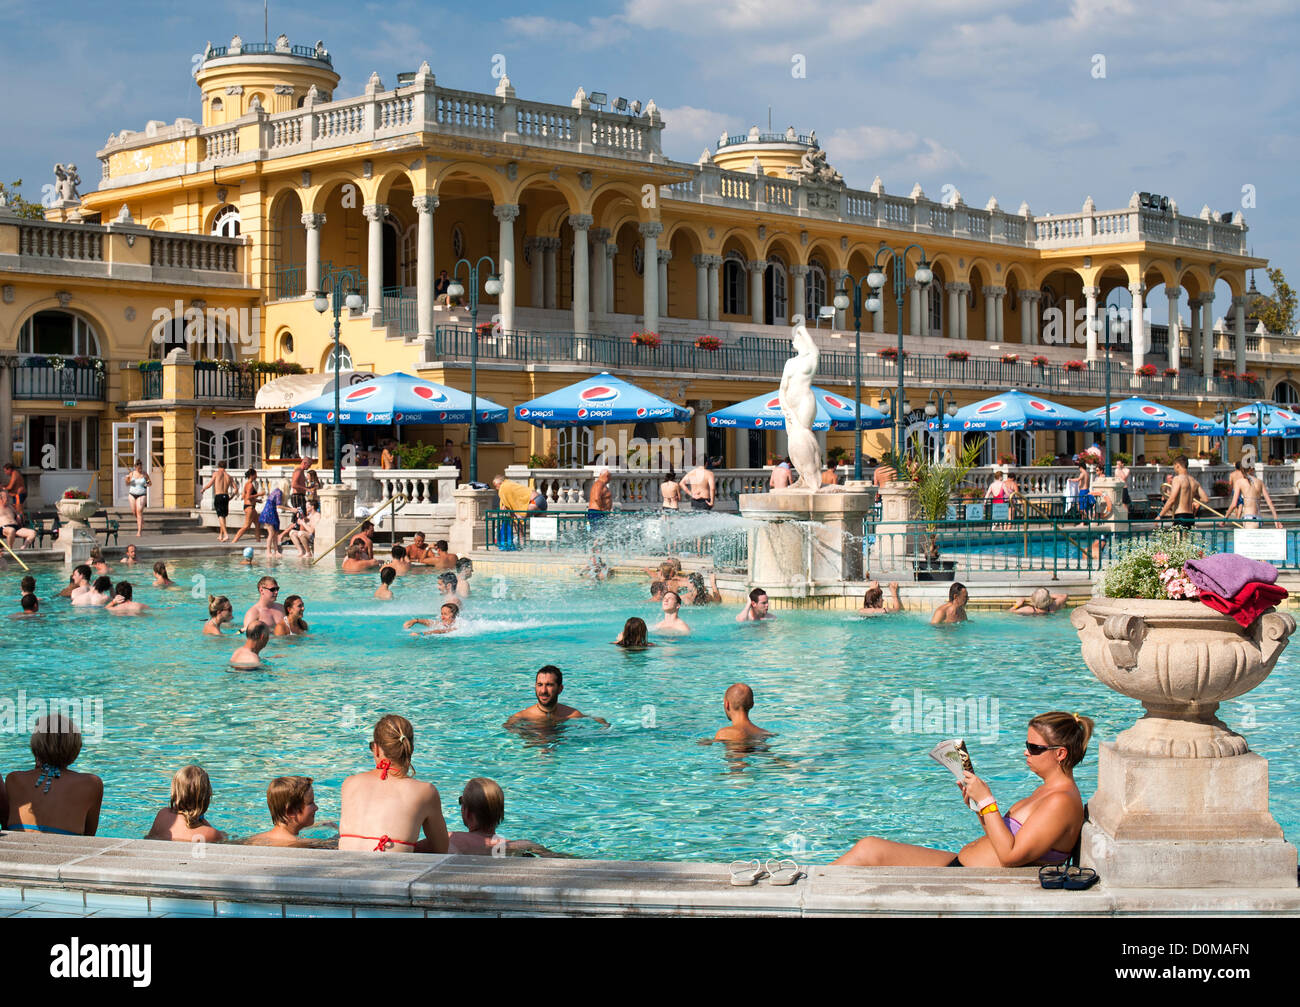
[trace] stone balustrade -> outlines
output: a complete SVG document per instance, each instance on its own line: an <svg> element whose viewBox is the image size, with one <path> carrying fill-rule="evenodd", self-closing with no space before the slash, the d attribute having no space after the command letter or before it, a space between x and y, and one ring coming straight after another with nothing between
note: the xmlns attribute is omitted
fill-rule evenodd
<svg viewBox="0 0 1300 1007"><path fill-rule="evenodd" d="M530 483L545 494L551 508L558 510L585 510L592 483L601 466L590 466L575 468L530 468L524 465L510 465L505 470L506 478L522 483ZM627 510L657 509L662 506L659 488L666 474L665 470L626 470L611 468L610 488L615 508ZM715 511L738 511L740 494L767 492L771 468L718 469L714 469L715 485ZM683 503L683 509L689 509L689 503Z"/></svg>

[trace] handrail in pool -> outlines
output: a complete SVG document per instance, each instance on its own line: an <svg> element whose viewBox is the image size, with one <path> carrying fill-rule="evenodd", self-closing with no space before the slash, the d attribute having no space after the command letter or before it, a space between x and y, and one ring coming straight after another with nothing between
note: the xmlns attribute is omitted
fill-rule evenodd
<svg viewBox="0 0 1300 1007"><path fill-rule="evenodd" d="M364 518L343 536L337 540L325 551L316 556L309 566L314 567L320 560L333 553L341 543L352 535L368 522L373 514L383 510L386 506L390 506L390 528L393 528L395 535L395 513L409 502L409 498L404 493L395 493L376 507ZM396 502L400 501L400 505Z"/></svg>

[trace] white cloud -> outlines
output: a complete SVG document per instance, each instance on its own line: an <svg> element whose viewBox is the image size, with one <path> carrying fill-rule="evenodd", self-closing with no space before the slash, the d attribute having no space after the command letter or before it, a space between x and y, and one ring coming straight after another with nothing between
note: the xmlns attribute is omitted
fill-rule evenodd
<svg viewBox="0 0 1300 1007"><path fill-rule="evenodd" d="M669 155L678 159L694 162L704 147L712 148L723 131L736 125L735 118L725 113L686 105L662 109L661 114L665 122L663 137Z"/></svg>
<svg viewBox="0 0 1300 1007"><path fill-rule="evenodd" d="M854 186L865 187L866 183L851 176L862 174L869 178L876 174L893 176L893 184L886 184L890 192L910 189L912 183L922 176L929 178L966 167L966 162L958 153L932 138L888 127L860 126L834 131L823 144L829 159ZM849 173L844 167L858 165L863 171Z"/></svg>
<svg viewBox="0 0 1300 1007"><path fill-rule="evenodd" d="M584 24L541 16L519 16L506 18L502 24L512 45L530 40L539 43L558 44L583 50L598 50L626 40L633 33L622 17L616 15L609 17L589 17Z"/></svg>

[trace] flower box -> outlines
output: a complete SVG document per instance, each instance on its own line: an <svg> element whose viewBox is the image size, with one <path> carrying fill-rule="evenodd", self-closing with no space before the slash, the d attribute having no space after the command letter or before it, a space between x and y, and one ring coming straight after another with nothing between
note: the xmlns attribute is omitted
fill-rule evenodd
<svg viewBox="0 0 1300 1007"><path fill-rule="evenodd" d="M1166 368L1163 372L1164 376L1168 378L1177 378L1179 373L1178 369L1170 368Z"/></svg>
<svg viewBox="0 0 1300 1007"><path fill-rule="evenodd" d="M648 331L644 332L638 331L632 334L631 341L636 345L651 347L657 347L662 343L659 335L655 332Z"/></svg>
<svg viewBox="0 0 1300 1007"><path fill-rule="evenodd" d="M1037 355L1031 359L1031 364L1040 367L1047 367L1050 361L1045 356Z"/></svg>
<svg viewBox="0 0 1300 1007"><path fill-rule="evenodd" d="M1157 376L1158 371L1154 364L1145 364L1135 369L1134 374L1140 377L1148 378Z"/></svg>
<svg viewBox="0 0 1300 1007"><path fill-rule="evenodd" d="M969 352L961 350L953 350L946 353L946 357L948 360L959 361L964 361L968 360L970 355Z"/></svg>
<svg viewBox="0 0 1300 1007"><path fill-rule="evenodd" d="M1086 370L1086 365L1083 361L1077 360L1065 361L1064 368L1067 372L1081 372Z"/></svg>
<svg viewBox="0 0 1300 1007"><path fill-rule="evenodd" d="M877 356L883 359L894 361L898 359L898 349L891 347L887 347L877 351ZM909 355L909 351L904 350L902 354L905 359Z"/></svg>
<svg viewBox="0 0 1300 1007"><path fill-rule="evenodd" d="M1257 375L1253 372L1241 372L1237 376L1238 380L1250 383L1257 383L1259 379Z"/></svg>
<svg viewBox="0 0 1300 1007"><path fill-rule="evenodd" d="M1019 355L1012 353L1002 354L1000 359L1002 364L1016 364L1019 360Z"/></svg>
<svg viewBox="0 0 1300 1007"><path fill-rule="evenodd" d="M722 343L719 337L707 335L696 338L694 345L698 349L711 352L715 352L720 350Z"/></svg>

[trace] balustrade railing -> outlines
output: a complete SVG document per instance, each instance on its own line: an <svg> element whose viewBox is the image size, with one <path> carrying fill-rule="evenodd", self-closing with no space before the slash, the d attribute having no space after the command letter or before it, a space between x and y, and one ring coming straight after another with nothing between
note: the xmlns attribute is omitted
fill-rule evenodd
<svg viewBox="0 0 1300 1007"><path fill-rule="evenodd" d="M11 368L12 395L16 399L51 399L105 401L105 385L103 365L81 364L65 358L60 367L53 367L47 357L30 356L23 359L18 366Z"/></svg>

